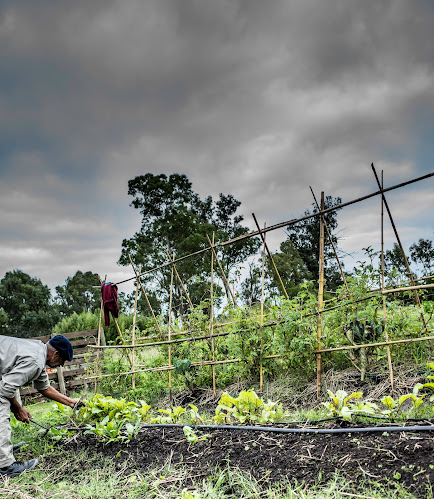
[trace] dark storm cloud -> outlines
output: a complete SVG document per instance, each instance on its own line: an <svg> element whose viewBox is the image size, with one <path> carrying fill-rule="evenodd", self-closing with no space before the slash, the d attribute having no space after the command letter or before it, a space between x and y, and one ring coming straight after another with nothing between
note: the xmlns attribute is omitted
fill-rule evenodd
<svg viewBox="0 0 434 499"><path fill-rule="evenodd" d="M431 1L397 1L362 2L355 0L314 1L202 0L43 1L0 2L0 161L2 210L10 214L2 222L4 270L25 265L47 276L51 285L61 283L68 274L44 270L53 254L59 268L105 271L98 250L107 257L103 264L115 272L121 241L138 229L138 217L128 205L127 180L141 173L186 173L201 196L229 192L242 201L242 209L250 226L252 210L271 224L300 214L312 204L308 185L347 200L377 189L368 165L373 161L384 173L388 184L401 181L431 170L432 142L427 131L433 116L434 7Z"/></svg>

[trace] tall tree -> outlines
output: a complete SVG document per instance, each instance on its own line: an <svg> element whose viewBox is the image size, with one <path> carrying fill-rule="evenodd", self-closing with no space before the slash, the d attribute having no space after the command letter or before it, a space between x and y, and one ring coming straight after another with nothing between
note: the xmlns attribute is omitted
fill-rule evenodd
<svg viewBox="0 0 434 499"><path fill-rule="evenodd" d="M0 283L0 305L7 316L6 323L2 330L6 335L21 337L32 337L50 334L53 327L59 320L60 316L56 306L53 302L49 288L38 279L30 276L20 270L14 270L6 273Z"/></svg>
<svg viewBox="0 0 434 499"><path fill-rule="evenodd" d="M208 245L206 235L211 238L214 231L216 243L224 241L247 233L248 229L242 226L243 217L235 214L240 204L233 196L220 194L218 201L214 202L210 195L203 200L193 191L191 183L184 174L156 175L148 173L129 180L128 185L128 194L134 197L131 206L140 210L142 221L140 230L130 239L125 239L122 244L122 252L118 263L129 266L128 251L137 266L141 265L143 271L155 268L169 261L166 251L175 258L190 254ZM209 297L210 263L210 251L193 258L188 258L175 266L192 300L196 304ZM218 251L218 257L226 274L243 261L257 249L258 241L250 238L245 241L226 247L224 251ZM169 290L171 268L167 267L144 277L149 289L154 291L162 300L167 301ZM182 314L185 310L185 301L182 288L175 277L174 286L174 300L177 313Z"/></svg>
<svg viewBox="0 0 434 499"><path fill-rule="evenodd" d="M94 288L94 286L99 286L100 283L97 275L89 271L85 272L77 271L75 275L66 279L64 286L56 286L56 292L57 294L56 299L59 304L59 309L63 316L67 316L75 312L79 314L84 311L94 311L100 308L101 293L99 288Z"/></svg>
<svg viewBox="0 0 434 499"><path fill-rule="evenodd" d="M287 227L288 237L304 263L307 271L313 279L317 279L319 275L319 257L320 235L320 217L316 216ZM327 235L325 235L324 244L325 264L324 273L326 284L329 289L333 289L342 284L342 280L332 247ZM337 218L337 212L340 209L329 212L325 214L324 219L331 234L334 245L337 249L338 239L334 233L338 225ZM325 209L340 205L342 201L340 197L335 198L327 196L324 202ZM303 216L307 216L319 212L314 203L312 212L306 210Z"/></svg>

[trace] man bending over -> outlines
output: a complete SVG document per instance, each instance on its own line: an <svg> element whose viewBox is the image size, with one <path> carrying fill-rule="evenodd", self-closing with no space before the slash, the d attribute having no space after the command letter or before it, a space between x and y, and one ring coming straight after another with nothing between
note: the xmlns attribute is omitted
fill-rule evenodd
<svg viewBox="0 0 434 499"><path fill-rule="evenodd" d="M40 341L4 336L0 336L0 474L10 476L16 476L23 472L32 468L38 464L38 459L32 459L26 462L17 462L14 457L11 439L10 412L12 412L17 420L28 423L32 417L29 411L22 406L15 397L17 390L31 382L41 394L50 399L71 407L73 407L80 399L72 399L62 394L50 385L45 366L52 368L63 366L65 362L73 360L73 349L71 343L65 336L57 335L52 338L45 344Z"/></svg>

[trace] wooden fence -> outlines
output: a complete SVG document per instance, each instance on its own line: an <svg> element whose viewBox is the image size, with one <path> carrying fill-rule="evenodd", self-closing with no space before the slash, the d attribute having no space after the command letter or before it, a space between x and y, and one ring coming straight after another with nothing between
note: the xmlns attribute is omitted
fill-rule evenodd
<svg viewBox="0 0 434 499"><path fill-rule="evenodd" d="M66 361L64 366L52 369L47 367L47 371L50 382L54 380L53 386L59 391L64 394L78 386L85 385L94 381L86 378L86 366L91 362L95 361L97 357L95 350L89 348L89 345L97 345L98 329L91 330L66 333L63 335L70 340L74 350L74 357L72 361ZM35 394L39 392L31 386L20 389L20 396L27 396ZM45 343L51 338L51 334L44 336L29 338L35 340L39 340Z"/></svg>

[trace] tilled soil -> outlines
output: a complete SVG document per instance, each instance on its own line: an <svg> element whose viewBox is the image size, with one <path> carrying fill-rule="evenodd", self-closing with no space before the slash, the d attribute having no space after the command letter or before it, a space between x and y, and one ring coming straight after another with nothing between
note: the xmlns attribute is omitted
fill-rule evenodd
<svg viewBox="0 0 434 499"><path fill-rule="evenodd" d="M393 432L322 434L275 433L243 430L230 431L224 430L196 431L198 436L209 435L206 440L193 443L188 443L181 428L144 428L127 444L116 443L105 445L88 435L77 436L71 444L75 450L86 448L92 452L113 459L119 469L127 463L129 467L144 471L169 460L172 465L181 464L191 468L193 477L205 477L212 473L216 467L225 468L230 465L248 473L265 485L286 480L299 484L303 482L308 485L328 482L336 472L353 482L355 491L359 482L399 484L419 497L425 497L428 489L434 482L434 432ZM187 476L185 486L191 485L191 480Z"/></svg>

